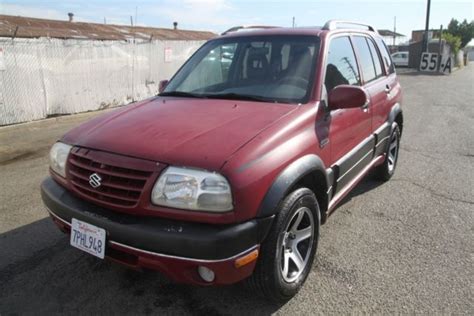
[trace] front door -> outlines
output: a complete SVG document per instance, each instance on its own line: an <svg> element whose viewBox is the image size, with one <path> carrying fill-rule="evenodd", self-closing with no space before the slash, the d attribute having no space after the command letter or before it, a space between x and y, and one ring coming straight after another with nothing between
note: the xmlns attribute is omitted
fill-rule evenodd
<svg viewBox="0 0 474 316"><path fill-rule="evenodd" d="M370 103L368 106L354 109L339 109L330 112L329 140L331 149L331 166L334 172L335 180L332 194L336 194L342 189L355 177L366 162L366 153L373 147L373 143L368 138L371 133L371 114ZM337 86L342 84L361 85L361 78L355 56L353 47L349 36L340 36L330 40L326 66L325 87L328 93Z"/></svg>

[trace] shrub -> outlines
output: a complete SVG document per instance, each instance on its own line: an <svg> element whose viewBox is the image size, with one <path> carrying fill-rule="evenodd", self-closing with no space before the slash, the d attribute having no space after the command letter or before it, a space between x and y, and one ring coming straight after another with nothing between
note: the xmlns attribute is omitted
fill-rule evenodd
<svg viewBox="0 0 474 316"><path fill-rule="evenodd" d="M456 36L448 32L443 32L442 37L442 39L446 40L447 44L450 45L452 52L455 56L458 53L461 46L461 38L458 36Z"/></svg>

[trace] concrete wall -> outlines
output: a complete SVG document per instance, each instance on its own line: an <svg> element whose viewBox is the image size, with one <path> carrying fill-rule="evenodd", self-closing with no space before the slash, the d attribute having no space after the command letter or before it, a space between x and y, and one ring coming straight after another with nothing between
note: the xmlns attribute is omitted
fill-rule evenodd
<svg viewBox="0 0 474 316"><path fill-rule="evenodd" d="M466 51L467 59L467 60L471 62L474 61L474 49L470 50L468 50Z"/></svg>
<svg viewBox="0 0 474 316"><path fill-rule="evenodd" d="M44 38L38 39L16 39L0 38L0 126L10 124L42 119L52 115L75 113L122 105L158 94L158 81L165 79L169 79L188 57L203 44L203 41L150 41L137 43L118 41L66 40Z"/></svg>

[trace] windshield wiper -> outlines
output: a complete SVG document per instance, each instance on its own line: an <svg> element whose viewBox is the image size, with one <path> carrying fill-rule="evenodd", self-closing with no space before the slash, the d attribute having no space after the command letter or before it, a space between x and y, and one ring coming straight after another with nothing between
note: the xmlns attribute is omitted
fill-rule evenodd
<svg viewBox="0 0 474 316"><path fill-rule="evenodd" d="M233 93L222 93L220 94L207 94L206 97L208 98L217 99L221 99L242 100L255 101L264 102L277 102L274 100L254 95L250 95Z"/></svg>
<svg viewBox="0 0 474 316"><path fill-rule="evenodd" d="M191 93L187 92L177 91L170 91L168 92L163 92L158 95L161 96L172 96L181 97L198 98L205 98L209 97L207 95Z"/></svg>

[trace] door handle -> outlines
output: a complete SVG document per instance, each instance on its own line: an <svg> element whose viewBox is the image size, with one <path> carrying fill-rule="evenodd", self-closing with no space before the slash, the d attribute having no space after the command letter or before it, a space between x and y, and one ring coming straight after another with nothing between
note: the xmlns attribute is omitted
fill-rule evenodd
<svg viewBox="0 0 474 316"><path fill-rule="evenodd" d="M387 84L385 87L384 92L385 90L385 93L389 94L391 91L391 89L390 85Z"/></svg>

